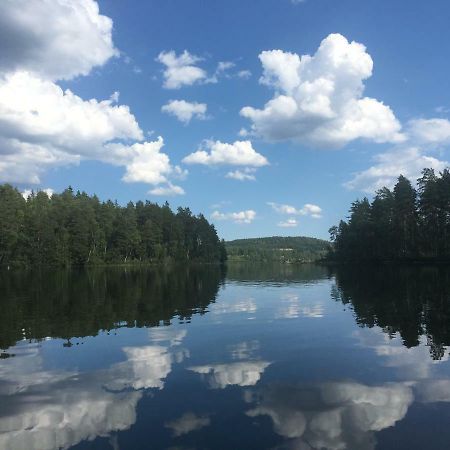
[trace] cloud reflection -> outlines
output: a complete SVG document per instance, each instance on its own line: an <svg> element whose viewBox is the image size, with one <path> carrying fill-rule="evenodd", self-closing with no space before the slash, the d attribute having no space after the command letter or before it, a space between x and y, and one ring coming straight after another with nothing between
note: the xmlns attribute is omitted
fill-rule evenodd
<svg viewBox="0 0 450 450"><path fill-rule="evenodd" d="M208 415L204 415L200 416L195 414L191 412L187 412L177 419L170 422L166 423L166 427L171 429L175 437L177 437L205 427L210 424L210 419Z"/></svg>
<svg viewBox="0 0 450 450"><path fill-rule="evenodd" d="M66 449L84 440L92 440L98 437L105 437L116 431L127 430L136 420L136 407L143 394L142 388L163 389L165 379L171 371L173 362L180 362L190 354L179 346L186 335L186 330L177 331L172 329L156 329L149 332L150 339L157 344L139 347L123 347L125 361L114 364L108 368L91 372L47 371L42 369L44 365L39 346L35 345L28 346L21 350L17 348L16 357L4 360L0 366L0 403L2 407L2 413L0 417L0 448L20 450L47 450Z"/></svg>
<svg viewBox="0 0 450 450"><path fill-rule="evenodd" d="M375 446L374 432L390 427L403 418L413 400L412 389L403 383L386 384L382 386L367 386L352 382L323 383L315 386L287 385L272 386L264 388L258 393L254 394L247 393L246 400L255 403L255 407L246 412L251 417L266 415L272 419L275 433L287 439L284 448L337 450L344 449L373 450Z"/></svg>
<svg viewBox="0 0 450 450"><path fill-rule="evenodd" d="M228 386L234 385L239 386L253 386L259 381L264 371L271 363L264 361L243 361L234 363L196 366L188 369L202 375L206 380L210 388L215 389L223 389Z"/></svg>

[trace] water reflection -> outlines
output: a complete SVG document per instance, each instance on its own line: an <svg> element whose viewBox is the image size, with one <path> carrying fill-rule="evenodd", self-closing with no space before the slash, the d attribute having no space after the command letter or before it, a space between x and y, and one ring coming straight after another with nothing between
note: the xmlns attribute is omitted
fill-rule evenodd
<svg viewBox="0 0 450 450"><path fill-rule="evenodd" d="M35 450L50 450L69 447L81 441L109 435L113 431L127 430L136 420L136 407L143 394L143 389L163 389L165 380L171 371L173 363L181 363L190 353L186 350L179 347L187 332L183 330L158 329L149 331L149 342L154 345L135 347L123 347L124 361L112 365L106 369L87 372L73 371L43 370L43 359L38 344L26 346L22 356L8 361L8 365L0 366L0 402L1 406L0 425L0 449Z"/></svg>
<svg viewBox="0 0 450 450"><path fill-rule="evenodd" d="M121 327L131 327L154 326L161 323L170 324L171 319L177 316L181 320L189 321L194 313L203 314L210 303L215 301L220 285L224 279L224 269L216 266L144 269L94 269L90 270L29 273L18 273L0 272L0 348L5 349L23 339L40 340L48 337L67 338L70 347L70 338L96 335L101 330L111 330Z"/></svg>
<svg viewBox="0 0 450 450"><path fill-rule="evenodd" d="M336 289L332 291L332 296L343 303L351 305L355 313L356 322L361 326L373 327L377 326L384 330L387 335L393 337L397 333L401 336L403 344L408 348L419 346L425 336L430 355L434 359L438 360L444 357L446 350L446 346L450 346L450 270L445 267L414 268L408 267L399 268L395 267L342 267L335 271L336 281Z"/></svg>
<svg viewBox="0 0 450 450"><path fill-rule="evenodd" d="M286 439L281 448L326 450L351 449L368 450L376 448L373 432L382 430L393 425L404 417L413 400L412 388L399 383L380 386L367 386L352 382L341 382L339 383L327 383L307 386L301 385L282 385L268 386L260 391L246 393L246 400L255 405L246 412L251 417L266 415L271 418L275 432Z"/></svg>
<svg viewBox="0 0 450 450"><path fill-rule="evenodd" d="M322 267L268 267L258 274L257 267L230 267L227 279L218 267L170 269L105 270L34 275L0 274L1 334L4 358L0 360L0 449L39 450L74 449L222 449L377 450L442 449L450 444L450 430L444 425L450 419L450 365L448 352L450 319L450 274L445 269L339 269L332 274ZM439 428L438 439L428 430Z"/></svg>
<svg viewBox="0 0 450 450"><path fill-rule="evenodd" d="M23 358L14 358L8 368L0 373L2 384L1 393L0 448L20 450L50 450L69 447L83 440L91 440L99 436L105 436L113 431L126 430L136 421L136 406L143 392L133 392L113 393L104 388L104 384L115 379L115 367L108 371L81 373L74 371L45 371L42 367L42 358L35 347Z"/></svg>
<svg viewBox="0 0 450 450"><path fill-rule="evenodd" d="M315 283L329 276L329 271L323 266L311 264L299 265L268 263L235 263L228 266L227 277L228 280L241 283L254 283L258 284L263 283L278 285L281 283L284 285L291 283L299 284Z"/></svg>
<svg viewBox="0 0 450 450"><path fill-rule="evenodd" d="M190 367L189 370L202 375L206 380L210 388L215 389L223 389L229 386L251 386L256 384L260 379L264 371L270 364L270 362L264 361L244 361L240 362L225 364L216 364Z"/></svg>
<svg viewBox="0 0 450 450"><path fill-rule="evenodd" d="M171 429L175 437L177 437L205 427L210 425L211 421L209 415L203 415L199 416L191 412L187 412L177 419L169 422L164 426Z"/></svg>

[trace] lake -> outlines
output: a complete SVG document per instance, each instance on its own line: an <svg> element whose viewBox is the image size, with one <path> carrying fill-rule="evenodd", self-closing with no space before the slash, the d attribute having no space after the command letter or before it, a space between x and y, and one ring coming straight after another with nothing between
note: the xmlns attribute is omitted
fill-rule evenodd
<svg viewBox="0 0 450 450"><path fill-rule="evenodd" d="M328 269L324 267L230 264L227 270L214 266L171 268L116 268L28 273L0 272L0 449L28 450L83 449L296 449L301 450L446 449L450 448L450 371L448 346L450 342L450 268L350 268Z"/></svg>

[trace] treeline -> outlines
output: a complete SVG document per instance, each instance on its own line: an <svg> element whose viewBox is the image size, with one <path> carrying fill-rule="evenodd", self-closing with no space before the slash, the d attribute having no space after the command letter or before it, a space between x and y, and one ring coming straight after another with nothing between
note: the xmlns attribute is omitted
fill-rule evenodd
<svg viewBox="0 0 450 450"><path fill-rule="evenodd" d="M322 258L327 254L330 244L326 241L314 238L300 236L296 237L285 237L276 236L272 237L241 239L225 242L229 260L238 261L267 262L298 263L312 262Z"/></svg>
<svg viewBox="0 0 450 450"><path fill-rule="evenodd" d="M0 266L74 266L139 262L188 261L218 262L226 260L225 244L220 241L213 225L209 223L203 215L194 216L188 208L179 208L175 214L167 202L162 206L146 201L131 202L123 207L112 201L101 202L96 196L90 196L84 192L74 192L70 187L60 194L55 194L50 197L43 191L38 192L25 199L18 190L9 185L0 185Z"/></svg>
<svg viewBox="0 0 450 450"><path fill-rule="evenodd" d="M378 191L371 203L366 197L351 204L349 221L340 221L339 225L329 229L333 247L328 259L340 261L381 261L404 260L450 260L450 171L446 169L438 175L431 169L424 169L421 176L417 181L417 190L404 176L400 176L392 191L385 187Z"/></svg>

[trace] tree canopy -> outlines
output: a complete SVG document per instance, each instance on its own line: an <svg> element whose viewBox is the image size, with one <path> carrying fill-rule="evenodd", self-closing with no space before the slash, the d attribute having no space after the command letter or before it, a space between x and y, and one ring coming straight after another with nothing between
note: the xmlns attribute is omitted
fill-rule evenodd
<svg viewBox="0 0 450 450"><path fill-rule="evenodd" d="M215 227L201 214L194 216L189 208L179 208L175 214L167 202L163 206L147 201L129 202L125 207L111 201L102 202L95 196L90 196L84 192L74 192L70 187L60 194L55 194L50 197L43 191L32 194L25 199L18 190L9 185L0 185L0 266L72 266L136 262L189 261L217 262L226 260L226 252L223 241L219 240Z"/></svg>
<svg viewBox="0 0 450 450"><path fill-rule="evenodd" d="M422 175L417 181L417 190L408 179L401 175L392 191L385 187L378 190L371 204L367 198L353 202L351 206L349 219L329 229L332 242L334 243L330 258L340 261L432 259L443 260L450 260L450 171L446 169L437 176L432 168L422 170Z"/></svg>

